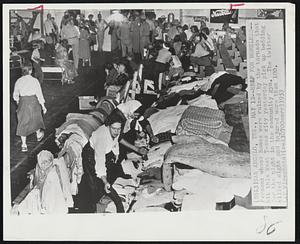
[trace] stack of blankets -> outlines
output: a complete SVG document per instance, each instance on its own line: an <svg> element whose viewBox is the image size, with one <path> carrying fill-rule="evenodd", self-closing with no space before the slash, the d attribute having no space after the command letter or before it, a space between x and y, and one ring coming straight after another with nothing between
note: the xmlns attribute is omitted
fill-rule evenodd
<svg viewBox="0 0 300 244"><path fill-rule="evenodd" d="M228 144L230 140L231 134L233 128L227 124L225 119L225 115L223 111L209 108L205 107L189 106L183 113L179 122L176 129L176 135L208 135L220 140Z"/></svg>

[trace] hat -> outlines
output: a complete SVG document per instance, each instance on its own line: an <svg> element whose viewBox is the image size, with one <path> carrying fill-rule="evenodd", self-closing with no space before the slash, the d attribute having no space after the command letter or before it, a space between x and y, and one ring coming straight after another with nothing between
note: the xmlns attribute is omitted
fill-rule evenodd
<svg viewBox="0 0 300 244"><path fill-rule="evenodd" d="M139 17L144 20L146 19L146 16L143 14Z"/></svg>
<svg viewBox="0 0 300 244"><path fill-rule="evenodd" d="M163 19L164 18L165 20L166 16L164 15L163 15L159 18Z"/></svg>

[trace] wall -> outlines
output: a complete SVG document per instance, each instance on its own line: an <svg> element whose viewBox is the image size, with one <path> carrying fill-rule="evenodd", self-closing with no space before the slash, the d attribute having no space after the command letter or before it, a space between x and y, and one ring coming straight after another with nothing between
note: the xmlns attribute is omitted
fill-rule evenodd
<svg viewBox="0 0 300 244"><path fill-rule="evenodd" d="M199 26L201 24L198 22L194 22L193 17L196 16L206 16L209 20L210 14L210 9L182 9L182 24L186 24L191 25L195 24ZM235 28L239 28L240 26L245 25L247 18L256 18L256 9L239 9L239 17L238 24L231 24L231 26ZM175 19L180 19L180 9L155 9L155 11L157 18L161 17L163 14L167 18L169 13L173 13ZM110 10L104 10L96 9L94 10L81 10L82 14L84 12L86 19L89 14L94 14L94 21L97 17L97 15L100 11L104 19L110 15ZM45 10L44 15L44 19L46 19L47 13L51 13L52 16L55 17L57 23L59 26L64 12L64 10ZM209 28L220 29L222 28L222 24L215 23L211 23L207 22L207 25ZM37 20L36 23L37 25L41 22Z"/></svg>
<svg viewBox="0 0 300 244"><path fill-rule="evenodd" d="M199 26L201 24L198 22L194 22L193 20L193 16L204 16L208 18L209 20L210 16L210 10L208 9L193 9L185 10L184 8L183 13L183 21L182 19L183 24L186 24L191 25L195 24ZM255 9L250 9L244 10L246 9L240 9L239 11L238 24L229 24L234 28L238 28L246 24L246 19L249 18L255 18L257 17ZM207 26L210 28L219 29L221 29L223 24L207 22Z"/></svg>

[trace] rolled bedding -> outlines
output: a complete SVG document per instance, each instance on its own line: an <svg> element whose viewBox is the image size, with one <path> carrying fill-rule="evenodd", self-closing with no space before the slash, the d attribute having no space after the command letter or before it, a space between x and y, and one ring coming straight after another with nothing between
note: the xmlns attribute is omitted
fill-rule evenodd
<svg viewBox="0 0 300 244"><path fill-rule="evenodd" d="M201 138L197 138L194 142L174 144L165 154L163 166L163 182L166 189L170 191L173 181L172 168L171 163L181 163L203 171L204 172L221 177L228 178L251 178L250 161L250 153L237 152L221 144L212 144Z"/></svg>

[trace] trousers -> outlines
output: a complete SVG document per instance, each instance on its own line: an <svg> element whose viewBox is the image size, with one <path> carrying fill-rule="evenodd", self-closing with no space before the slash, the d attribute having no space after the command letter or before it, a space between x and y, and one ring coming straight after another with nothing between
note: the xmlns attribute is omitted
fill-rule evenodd
<svg viewBox="0 0 300 244"><path fill-rule="evenodd" d="M123 57L127 56L128 54L132 54L133 50L132 44L131 42L127 43L122 43L121 41L122 56Z"/></svg>
<svg viewBox="0 0 300 244"><path fill-rule="evenodd" d="M42 84L44 79L44 75L42 71L40 63L33 62L33 65L34 77L38 79L40 83L41 84Z"/></svg>

